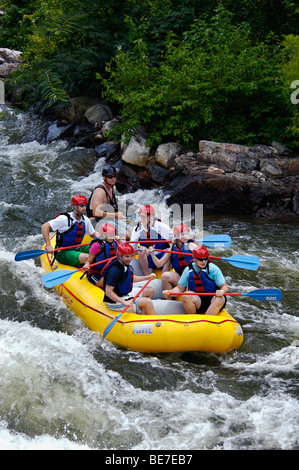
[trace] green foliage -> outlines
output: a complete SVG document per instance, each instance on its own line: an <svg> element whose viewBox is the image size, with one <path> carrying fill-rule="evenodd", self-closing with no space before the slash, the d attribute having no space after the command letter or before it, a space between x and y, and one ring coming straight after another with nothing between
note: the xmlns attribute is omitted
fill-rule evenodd
<svg viewBox="0 0 299 470"><path fill-rule="evenodd" d="M118 28L120 18L110 20L113 15L113 7L118 3L113 0L108 0L105 5L100 1L87 1L83 3L76 0L72 1L52 0L44 1L36 0L32 2L36 8L28 9L26 13L10 1L5 2L7 14L6 18L10 18L10 13L18 11L19 15L19 28L26 31L26 39L21 48L23 55L24 65L20 71L14 73L10 81L11 85L18 89L18 98L21 103L34 104L38 101L43 101L46 107L63 104L68 96L75 96L80 94L95 95L100 95L99 84L96 78L96 71L104 72L106 62L114 53L113 38L119 34L114 30Z"/></svg>
<svg viewBox="0 0 299 470"><path fill-rule="evenodd" d="M293 138L293 141L296 146L299 146L299 108L298 110L299 102L299 36L289 35L284 38L283 45L281 68L284 81L284 85L286 92L289 96L289 104L291 119L288 129Z"/></svg>
<svg viewBox="0 0 299 470"><path fill-rule="evenodd" d="M69 97L81 95L102 96L109 99L122 118L122 130L128 137L139 127L145 127L149 134L149 141L156 144L171 138L196 149L199 138L247 143L270 143L274 139L289 145L298 145L298 107L290 101L292 81L298 80L298 8L293 0L108 0L22 0L0 0L0 8L6 13L0 19L1 46L22 51L24 62L22 69L10 75L10 87L18 90L19 106L30 106L42 101L45 108L66 105Z"/></svg>
<svg viewBox="0 0 299 470"><path fill-rule="evenodd" d="M263 41L271 34L280 38L287 34L299 34L299 20L298 16L299 10L297 4L292 0L222 0L222 5L233 14L233 20L235 24L246 21L249 25L256 42Z"/></svg>
<svg viewBox="0 0 299 470"><path fill-rule="evenodd" d="M252 44L249 27L244 23L234 27L229 13L221 9L210 19L196 19L181 41L169 34L161 62L156 66L151 65L148 49L141 39L133 52L124 52L120 49L114 61L108 66L109 78L102 80L106 98L119 102L123 121L123 131L129 135L137 128L144 127L149 131L149 143L158 144L164 139L176 139L196 149L199 139L253 143L260 142L265 143L281 136L281 127L284 117L281 113L281 106L283 99L277 77L277 49L271 48L265 43Z"/></svg>

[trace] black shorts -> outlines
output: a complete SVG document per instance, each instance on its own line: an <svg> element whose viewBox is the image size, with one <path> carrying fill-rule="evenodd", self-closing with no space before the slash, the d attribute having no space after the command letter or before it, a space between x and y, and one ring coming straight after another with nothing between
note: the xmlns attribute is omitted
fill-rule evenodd
<svg viewBox="0 0 299 470"><path fill-rule="evenodd" d="M96 285L96 284L102 277L103 276L99 273L101 272L97 273L93 272L95 273L87 273L87 277L90 282L95 285Z"/></svg>
<svg viewBox="0 0 299 470"><path fill-rule="evenodd" d="M213 296L202 296L201 299L201 306L197 309L196 313L198 314L205 313L209 307L211 303ZM221 308L220 311L224 309L226 305L227 301L227 297L225 295L225 300L224 304Z"/></svg>

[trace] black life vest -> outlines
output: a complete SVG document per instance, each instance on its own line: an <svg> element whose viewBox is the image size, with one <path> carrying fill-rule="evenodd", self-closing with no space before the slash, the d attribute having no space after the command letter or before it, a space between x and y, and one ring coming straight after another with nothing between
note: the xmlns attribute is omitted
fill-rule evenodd
<svg viewBox="0 0 299 470"><path fill-rule="evenodd" d="M104 190L106 194L109 204L113 208L115 213L118 212L118 206L114 189L114 187L112 187L112 198L111 198L106 189L104 185L101 184L95 187L90 197L89 198L88 203L86 209L86 213L87 217L94 217L93 215L93 211L90 207L90 203L92 198L93 192L94 194L95 189L100 188Z"/></svg>
<svg viewBox="0 0 299 470"><path fill-rule="evenodd" d="M124 266L116 259L110 263L106 270L105 269L103 286L104 292L106 287L106 278L108 273L112 266L117 267L120 273L120 279L118 285L115 286L114 291L118 296L122 296L128 294L133 289L134 272L131 266ZM109 302L112 300L105 296L104 301Z"/></svg>

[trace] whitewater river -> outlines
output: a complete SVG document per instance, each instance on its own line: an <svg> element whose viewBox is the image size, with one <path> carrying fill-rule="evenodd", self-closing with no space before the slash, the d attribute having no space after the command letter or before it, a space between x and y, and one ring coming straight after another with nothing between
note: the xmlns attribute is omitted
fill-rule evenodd
<svg viewBox="0 0 299 470"><path fill-rule="evenodd" d="M17 114L4 106L0 112L0 349L0 449L43 449L204 450L281 449L290 450L299 449L299 414L298 391L299 346L298 290L299 254L299 224L210 217L204 220L204 230L212 234L227 233L233 238L231 248L210 251L213 255L228 257L235 254L259 255L260 265L258 272L234 268L224 261L219 262L232 292L243 292L263 288L280 288L284 294L281 302L256 301L247 297L230 298L227 309L241 323L244 333L244 342L240 350L221 355L201 353L189 353L152 355L126 351L106 341L83 325L65 305L54 289L46 290L41 281L41 269L38 258L16 263L14 257L16 252L38 248L42 245L41 224L59 212L68 209L71 195L81 193L87 196L99 181L103 162L96 159L93 151L81 148L70 148L64 140L42 145L35 140L41 131L42 123L27 114ZM126 198L136 205L157 202L167 210L163 195L156 191L139 191Z"/></svg>

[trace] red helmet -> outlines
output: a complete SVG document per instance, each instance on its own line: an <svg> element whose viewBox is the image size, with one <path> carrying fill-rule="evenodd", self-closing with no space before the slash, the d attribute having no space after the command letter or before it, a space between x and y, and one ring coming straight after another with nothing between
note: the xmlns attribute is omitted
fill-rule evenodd
<svg viewBox="0 0 299 470"><path fill-rule="evenodd" d="M155 215L155 211L153 207L150 205L144 205L139 209L138 213L139 215L146 214L146 215L148 214Z"/></svg>
<svg viewBox="0 0 299 470"><path fill-rule="evenodd" d="M81 195L74 195L71 200L71 205L73 205L86 204L87 206L88 202L88 201L86 197Z"/></svg>
<svg viewBox="0 0 299 470"><path fill-rule="evenodd" d="M134 254L135 252L134 248L128 243L122 243L118 245L117 250L117 255L121 255Z"/></svg>
<svg viewBox="0 0 299 470"><path fill-rule="evenodd" d="M193 258L200 259L207 258L209 257L209 253L207 249L203 247L198 247L193 250L192 253Z"/></svg>
<svg viewBox="0 0 299 470"><path fill-rule="evenodd" d="M104 223L100 228L100 232L104 235L116 235L117 232L115 226L109 223Z"/></svg>
<svg viewBox="0 0 299 470"><path fill-rule="evenodd" d="M183 224L179 224L181 225L176 225L173 230L174 235L179 235L177 234L181 233L185 231L188 231L189 233L190 229L188 226L187 226Z"/></svg>

